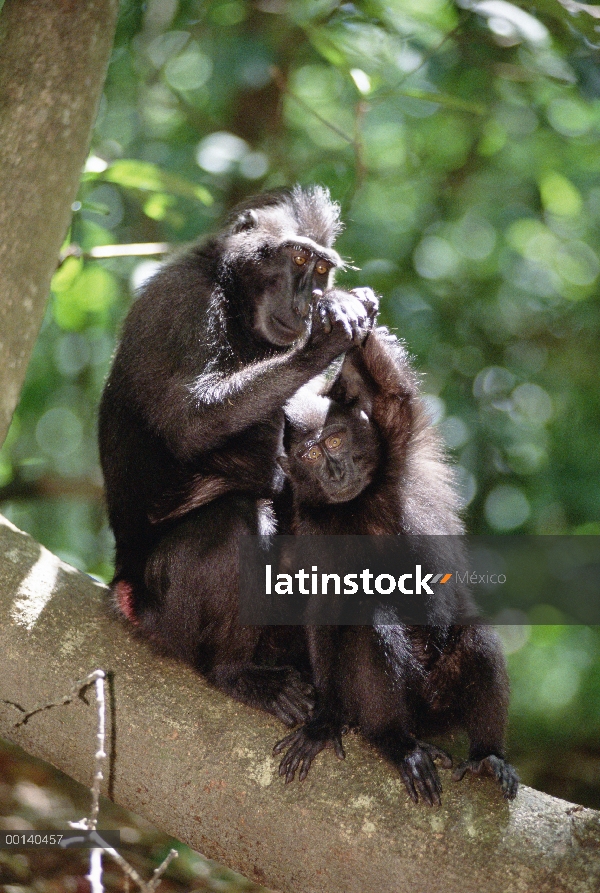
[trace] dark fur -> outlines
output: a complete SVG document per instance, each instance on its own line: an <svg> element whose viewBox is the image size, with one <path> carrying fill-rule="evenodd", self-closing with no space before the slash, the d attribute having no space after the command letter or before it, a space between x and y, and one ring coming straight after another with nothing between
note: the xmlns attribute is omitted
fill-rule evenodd
<svg viewBox="0 0 600 893"><path fill-rule="evenodd" d="M259 196L236 209L224 231L169 263L145 286L129 312L100 407L99 436L110 522L116 538L116 569L113 584L117 604L140 632L202 671L212 683L239 700L271 712L290 725L306 718L312 704L309 687L296 671L302 668L300 634L244 628L237 625L238 537L274 530L269 501L281 486L284 477L275 459L281 451L284 403L304 384L365 335L373 312L359 296L331 288L331 276L318 267L340 265L340 257L330 248L339 229L338 208L319 187L308 191L297 189Z"/></svg>
<svg viewBox="0 0 600 893"><path fill-rule="evenodd" d="M509 799L516 795L518 781L515 771L504 760L504 735L507 717L508 681L501 649L493 631L481 625L460 626L452 622L469 609L467 594L457 591L455 605L442 606L447 618L437 626L308 627L309 652L317 694L316 714L305 725L277 745L276 753L288 748L279 769L289 782L297 770L304 779L316 754L329 743L342 756L341 734L344 726L355 726L398 768L413 801L421 796L428 804L440 803L441 784L433 761L438 757L447 768L452 763L447 754L419 739L458 726L469 732L469 759L454 773L457 778L468 772L493 772ZM417 381L403 346L383 328L369 333L363 345L350 350L326 399L305 387L288 403L285 442L287 456L283 463L289 477L287 489L278 502L281 516L286 518L284 534L460 534L463 530L457 511L457 500L451 472L421 401ZM365 472L354 455L354 470L363 492L347 502L334 502L322 489L325 468L302 460L307 445L320 441L322 427L339 429L342 419L355 435L353 443L369 448L364 429L365 415L378 435L371 443L376 467ZM344 485L338 478L329 486Z"/></svg>

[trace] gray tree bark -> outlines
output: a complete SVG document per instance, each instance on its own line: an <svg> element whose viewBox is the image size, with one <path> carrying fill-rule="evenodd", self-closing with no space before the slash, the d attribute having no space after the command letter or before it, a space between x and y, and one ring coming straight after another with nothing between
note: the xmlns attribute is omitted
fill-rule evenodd
<svg viewBox="0 0 600 893"><path fill-rule="evenodd" d="M119 0L7 0L0 11L0 368L3 372L0 393L0 445L5 437L22 387L29 358L43 318L50 283L70 218L110 55Z"/></svg>
<svg viewBox="0 0 600 893"><path fill-rule="evenodd" d="M270 755L274 743L285 731L274 719L238 704L214 690L188 668L157 656L109 611L106 589L63 563L6 521L0 522L0 734L90 786L92 777L96 724L94 698L39 712L21 727L14 727L27 709L58 700L93 669L101 668L113 674L114 746L111 756L112 797L198 850L283 893L559 893L591 893L600 889L600 814L524 787L514 802L505 803L493 781L480 778L453 784L445 771L443 805L438 810L410 804L399 776L355 735L346 739L347 760L340 764L329 751L319 757L306 781L285 786L277 774L278 760Z"/></svg>

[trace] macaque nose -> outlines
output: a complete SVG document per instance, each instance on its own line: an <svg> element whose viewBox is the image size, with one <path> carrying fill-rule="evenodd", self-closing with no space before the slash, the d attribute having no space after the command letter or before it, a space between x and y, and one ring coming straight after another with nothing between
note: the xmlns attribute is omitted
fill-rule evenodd
<svg viewBox="0 0 600 893"><path fill-rule="evenodd" d="M299 317L304 320L308 317L310 309L310 302L304 300L298 302L294 309Z"/></svg>
<svg viewBox="0 0 600 893"><path fill-rule="evenodd" d="M345 476L345 471L343 467L337 463L329 461L329 468L332 479L337 482L341 482Z"/></svg>
<svg viewBox="0 0 600 893"><path fill-rule="evenodd" d="M293 310L303 320L308 317L311 309L312 299L312 295L305 290L296 294L293 304Z"/></svg>

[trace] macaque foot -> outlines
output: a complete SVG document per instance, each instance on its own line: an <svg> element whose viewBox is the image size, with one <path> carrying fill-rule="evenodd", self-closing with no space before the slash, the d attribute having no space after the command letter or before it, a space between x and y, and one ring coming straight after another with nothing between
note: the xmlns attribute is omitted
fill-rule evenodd
<svg viewBox="0 0 600 893"><path fill-rule="evenodd" d="M341 739L346 730L337 722L314 718L276 744L273 751L274 756L287 749L287 754L282 758L279 768L279 776L285 776L286 784L293 781L297 770L299 781L303 781L306 777L313 761L318 754L329 745L333 748L338 759L345 759L345 753Z"/></svg>
<svg viewBox="0 0 600 893"><path fill-rule="evenodd" d="M452 768L452 758L448 753L435 746L421 742L417 742L415 749L405 756L399 766L400 773L409 795L414 803L418 803L420 797L428 806L441 805L442 786L434 761L439 760L443 768Z"/></svg>
<svg viewBox="0 0 600 893"><path fill-rule="evenodd" d="M236 685L241 700L254 706L262 708L276 717L289 727L307 721L311 715L315 705L314 687L305 681L293 667L254 667L246 669Z"/></svg>
<svg viewBox="0 0 600 893"><path fill-rule="evenodd" d="M494 777L502 787L503 794L506 799L515 799L519 784L519 777L514 767L503 759L492 754L479 760L475 759L469 759L461 763L454 772L452 778L456 781L460 781L468 771L474 776L489 775Z"/></svg>

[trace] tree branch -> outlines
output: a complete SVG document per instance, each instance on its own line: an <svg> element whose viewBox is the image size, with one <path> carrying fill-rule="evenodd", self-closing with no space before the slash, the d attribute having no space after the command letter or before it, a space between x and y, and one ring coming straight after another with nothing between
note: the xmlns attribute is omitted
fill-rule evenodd
<svg viewBox="0 0 600 893"><path fill-rule="evenodd" d="M72 243L60 252L58 266L59 267L70 257L89 259L137 256L153 256L166 254L173 250L174 245L162 243L137 243L96 246L85 252L77 243Z"/></svg>
<svg viewBox="0 0 600 893"><path fill-rule="evenodd" d="M25 480L17 473L16 477L7 484L0 488L0 504L11 501L47 498L81 498L102 505L104 504L104 494L102 486L87 478L62 478L48 475L32 480Z"/></svg>
<svg viewBox="0 0 600 893"><path fill-rule="evenodd" d="M4 520L0 529L0 733L89 786L92 773L88 745L96 708L77 699L61 710L43 710L19 726L23 708L53 701L69 679L81 678L91 666L103 666L114 678L115 747L111 755L114 799L205 854L235 868L264 884L288 893L399 893L504 893L509 885L523 893L592 893L600 885L600 814L523 787L514 803L507 804L489 778L453 783L444 771L443 806L436 810L410 804L399 776L357 737L347 739L347 759L342 765L327 751L303 784L283 785L270 750L283 730L274 719L236 703L211 688L188 668L159 657L108 611L106 588L68 567Z"/></svg>

